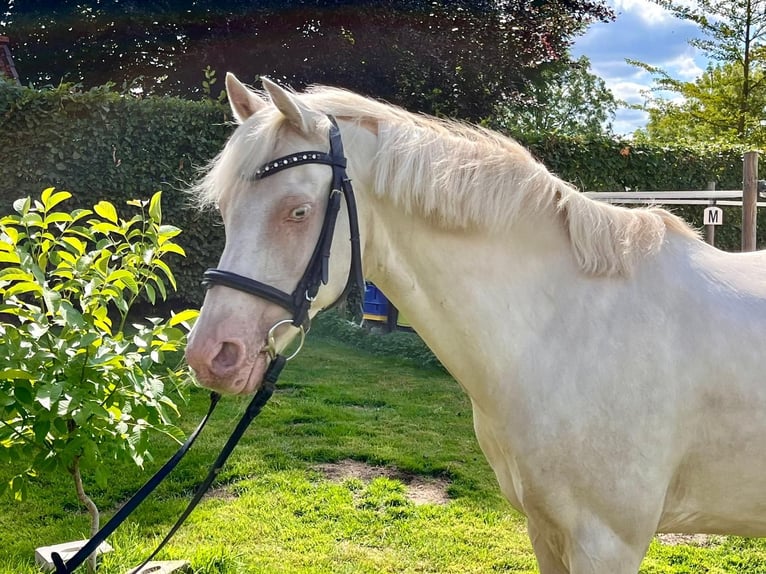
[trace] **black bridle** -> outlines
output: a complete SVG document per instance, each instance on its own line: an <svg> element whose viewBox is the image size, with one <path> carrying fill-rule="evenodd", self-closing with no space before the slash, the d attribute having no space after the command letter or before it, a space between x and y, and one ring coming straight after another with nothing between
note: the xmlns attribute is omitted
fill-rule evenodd
<svg viewBox="0 0 766 574"><path fill-rule="evenodd" d="M355 284L364 292L357 210L352 184L346 173L346 162L340 131L334 118L328 115L331 125L329 133L330 152L312 151L301 152L281 157L266 163L255 172L254 179L260 180L292 167L312 163L329 165L332 169L332 181L323 224L315 249L303 274L292 293L288 293L262 282L222 269L209 269L203 273L203 285L210 288L216 285L221 285L245 292L264 299L281 306L292 314L292 324L297 327L305 327L308 321L308 312L322 284L327 284L329 277L329 261L336 221L341 205L341 197L345 198L349 221L351 248L351 260L348 278L344 290L330 307L335 306L347 296Z"/></svg>
<svg viewBox="0 0 766 574"><path fill-rule="evenodd" d="M348 279L344 290L330 307L334 306L344 299L356 284L364 294L357 209L352 186L346 172L346 163L340 131L334 118L328 115L331 125L329 133L330 152L310 151L293 154L270 161L256 171L254 178L259 180L289 168L310 163L328 164L332 169L332 181L325 217L316 246L307 267L293 292L288 293L250 278L220 269L209 269L203 273L203 285L209 289L216 285L230 287L262 298L281 306L292 314L292 318L280 321L272 327L267 338L267 348L272 358L260 388L251 401L246 410L184 511L169 532L152 553L141 565L131 571L139 572L167 543L207 492L238 442L252 421L261 411L273 393L278 378L288 359L277 353L273 336L275 329L282 324L291 323L300 329L303 336L309 321L308 312L322 284L327 284L329 277L329 262L331 246L342 197L346 200L349 221L351 248L351 259ZM56 574L72 574L98 547L137 507L177 465L192 445L204 427L219 400L218 393L211 393L210 408L202 421L177 452L76 554L66 561L56 552L52 556Z"/></svg>

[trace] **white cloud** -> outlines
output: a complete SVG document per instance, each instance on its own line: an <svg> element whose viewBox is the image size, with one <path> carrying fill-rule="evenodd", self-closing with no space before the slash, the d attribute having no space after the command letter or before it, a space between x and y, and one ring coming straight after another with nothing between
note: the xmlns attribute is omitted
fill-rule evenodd
<svg viewBox="0 0 766 574"><path fill-rule="evenodd" d="M675 18L672 14L649 0L609 0L618 15L615 22L593 24L586 34L575 42L572 51L575 58L584 55L590 59L593 72L605 80L607 86L617 98L630 104L643 104L646 98L644 93L649 91L654 83L652 75L642 69L627 63L626 59L643 62L667 71L672 77L687 81L692 80L702 74L706 61L699 52L688 44L689 39L700 36L700 30L692 23ZM636 110L623 109L618 111L613 126L617 134L631 134L636 128L644 127L648 118L646 114ZM654 94L656 96L677 97L677 94ZM684 3L695 4L690 0L684 0Z"/></svg>
<svg viewBox="0 0 766 574"><path fill-rule="evenodd" d="M612 92L617 99L627 102L629 104L643 104L647 99L644 94L648 91L648 86L644 83L639 83L631 81L625 81L619 80L612 83L610 86Z"/></svg>
<svg viewBox="0 0 766 574"><path fill-rule="evenodd" d="M697 63L695 59L696 51L691 48L685 53L681 54L674 58L661 63L661 67L667 71L673 76L683 80L690 81L700 76L704 71Z"/></svg>
<svg viewBox="0 0 766 574"><path fill-rule="evenodd" d="M650 0L610 0L609 3L617 12L630 12L635 14L648 25L665 25L672 24L676 18L672 13ZM696 0L676 0L679 5L692 6L697 6Z"/></svg>
<svg viewBox="0 0 766 574"><path fill-rule="evenodd" d="M637 128L645 126L648 121L648 113L641 110L627 109L623 110L616 116L612 126L613 130L616 134L632 134Z"/></svg>
<svg viewBox="0 0 766 574"><path fill-rule="evenodd" d="M610 2L617 11L632 12L636 14L645 22L649 25L666 23L673 18L672 14L660 6L647 0L613 0Z"/></svg>

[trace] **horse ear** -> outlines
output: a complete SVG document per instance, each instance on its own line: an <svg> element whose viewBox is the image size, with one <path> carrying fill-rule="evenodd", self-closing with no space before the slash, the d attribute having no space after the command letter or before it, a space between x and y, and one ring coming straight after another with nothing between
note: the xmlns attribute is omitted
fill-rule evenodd
<svg viewBox="0 0 766 574"><path fill-rule="evenodd" d="M246 119L267 106L267 103L238 80L234 74L227 72L225 82L229 102L234 116L239 123L243 123Z"/></svg>
<svg viewBox="0 0 766 574"><path fill-rule="evenodd" d="M290 122L304 133L310 132L316 126L317 114L299 104L295 96L277 84L266 78L261 78L264 87L276 107Z"/></svg>

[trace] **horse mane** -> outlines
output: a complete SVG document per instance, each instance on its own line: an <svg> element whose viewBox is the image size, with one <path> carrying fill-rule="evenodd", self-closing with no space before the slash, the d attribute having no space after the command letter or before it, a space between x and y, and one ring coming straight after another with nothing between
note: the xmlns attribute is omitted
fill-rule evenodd
<svg viewBox="0 0 766 574"><path fill-rule="evenodd" d="M628 209L593 200L582 195L573 187L552 174L521 145L514 140L492 131L460 122L411 113L398 107L337 88L316 86L296 95L306 107L363 125L376 124L379 147L373 163L374 193L388 198L408 213L420 215L439 227L451 229L486 229L493 232L507 229L522 218L550 212L560 219L566 230L580 268L593 275L628 275L637 260L659 251L668 231L688 237L699 238L698 234L681 219L667 211L656 207ZM270 129L262 128L264 135L276 137L273 122ZM257 147L264 149L262 140Z"/></svg>

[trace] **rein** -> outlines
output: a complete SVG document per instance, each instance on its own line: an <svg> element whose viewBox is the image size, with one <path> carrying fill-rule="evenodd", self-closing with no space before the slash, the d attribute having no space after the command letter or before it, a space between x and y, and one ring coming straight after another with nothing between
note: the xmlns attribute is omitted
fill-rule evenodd
<svg viewBox="0 0 766 574"><path fill-rule="evenodd" d="M331 125L329 134L330 152L308 151L278 158L265 164L255 172L254 179L259 180L288 168L309 163L325 164L332 168L332 181L323 225L315 248L307 267L293 292L288 293L256 280L221 269L209 269L203 273L203 284L207 289L220 285L246 292L281 306L292 314L292 318L280 321L271 328L267 337L267 347L271 360L260 388L249 404L246 410L184 511L165 537L146 560L131 572L139 573L168 542L202 499L220 472L229 456L253 420L261 411L272 395L279 376L286 363L300 352L309 322L308 313L320 287L328 282L330 252L342 196L346 201L349 220L351 248L351 260L347 283L342 293L330 307L334 307L346 297L355 284L364 291L357 210L352 186L346 172L346 163L340 131L334 118L328 115ZM51 554L56 574L72 574L98 547L156 488L176 466L192 446L207 423L220 399L220 394L212 392L209 409L197 427L178 450L120 509L80 550L66 562L58 553ZM276 351L275 332L278 327L289 323L300 329L300 347L287 358Z"/></svg>

